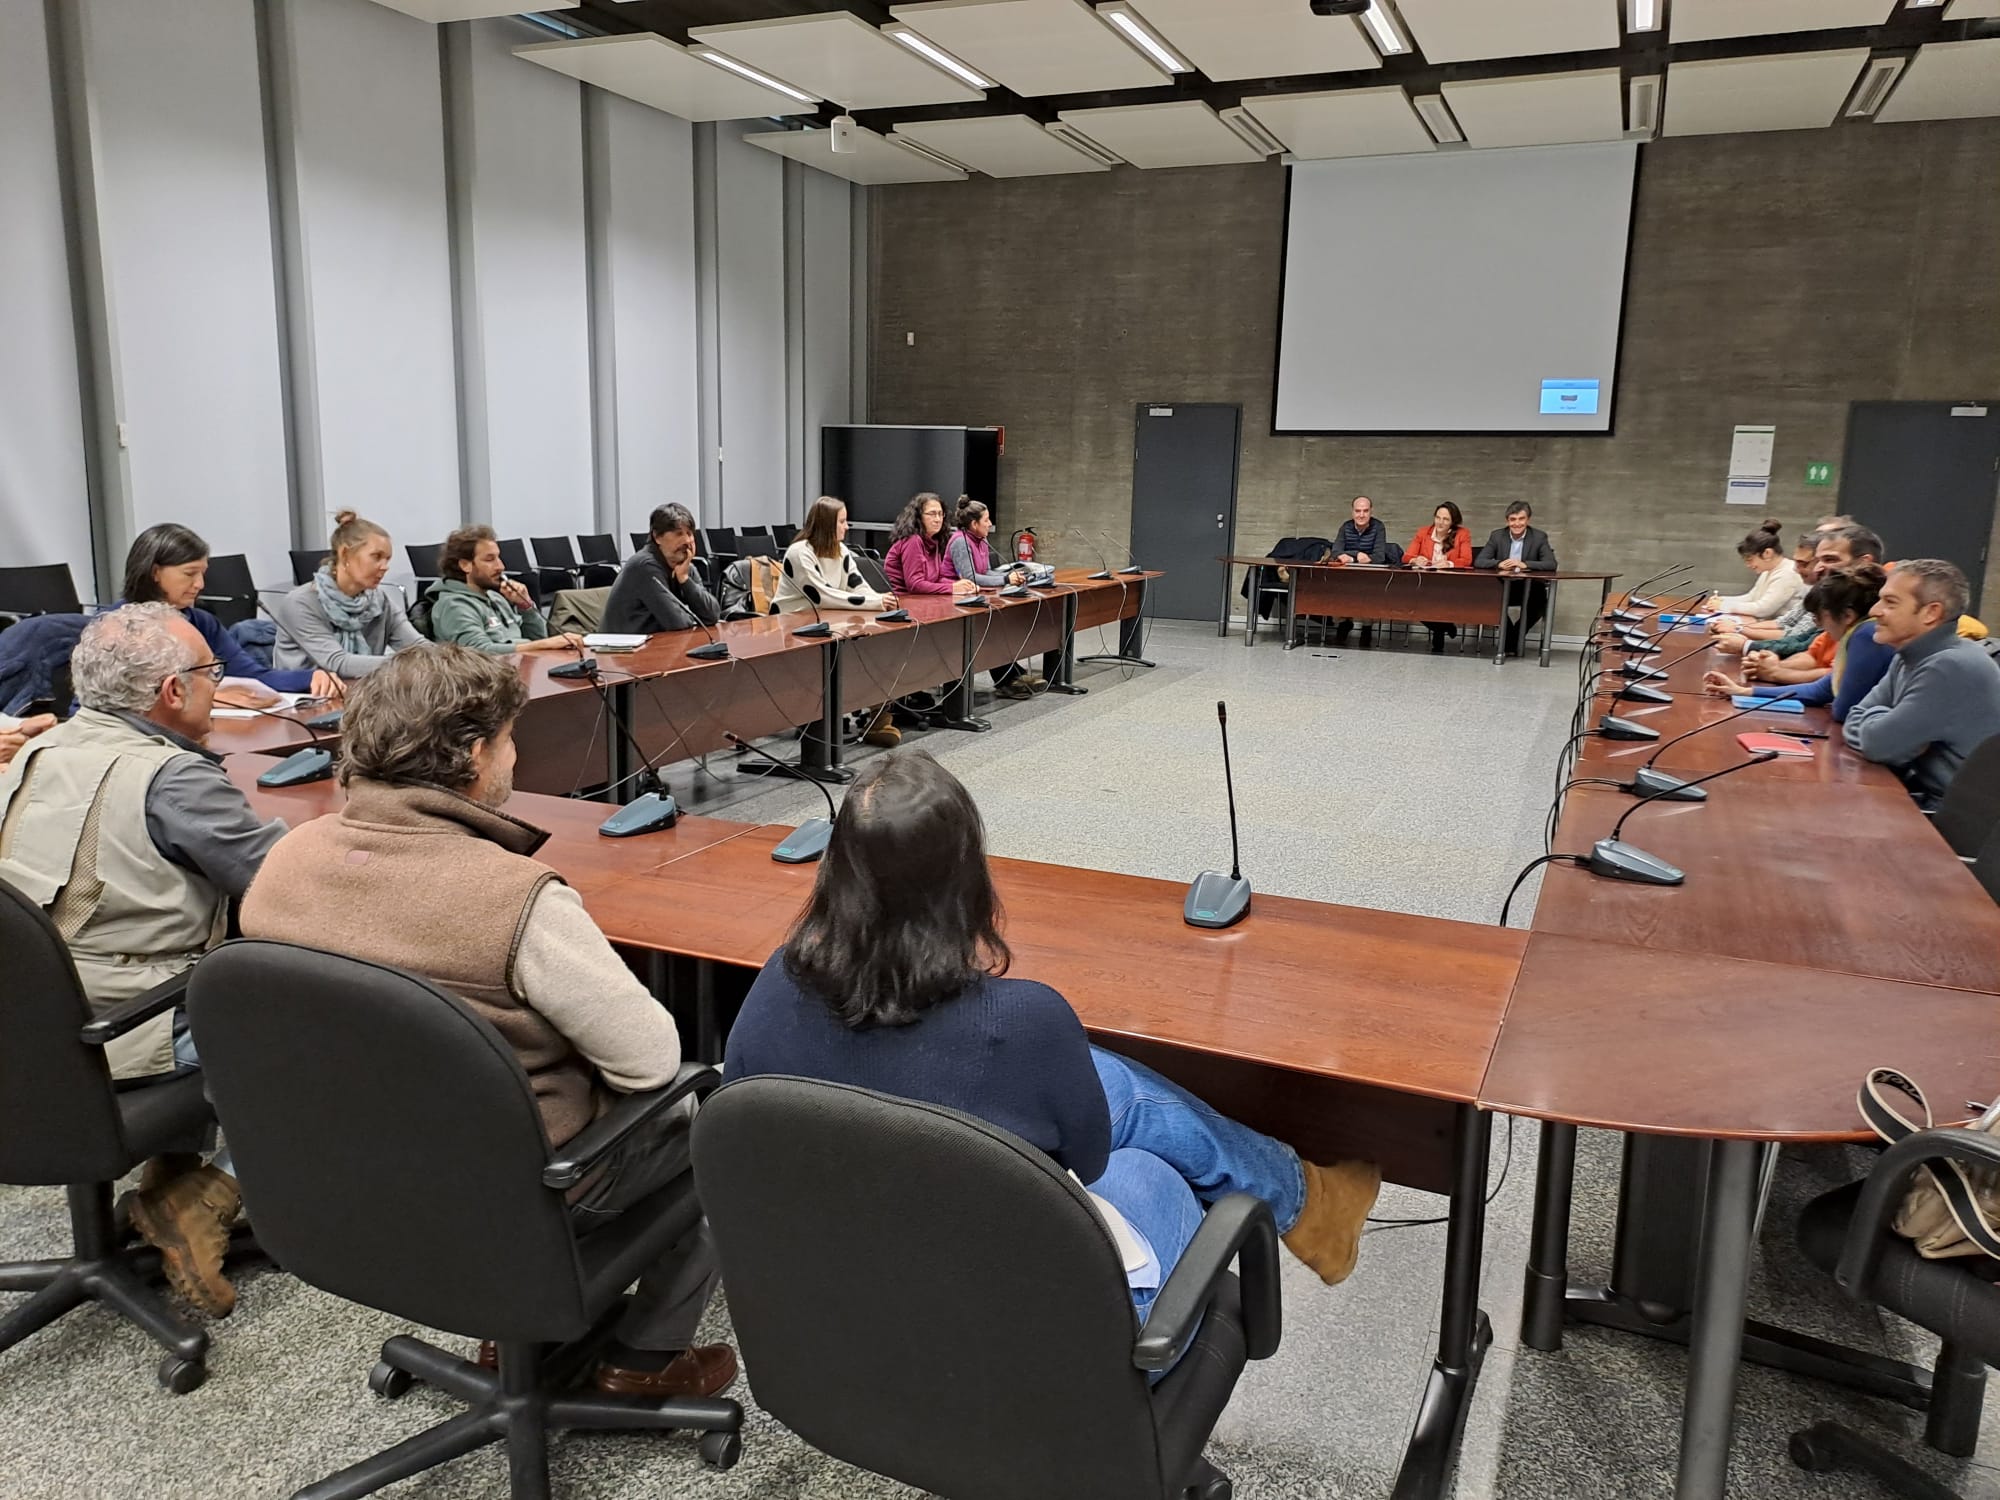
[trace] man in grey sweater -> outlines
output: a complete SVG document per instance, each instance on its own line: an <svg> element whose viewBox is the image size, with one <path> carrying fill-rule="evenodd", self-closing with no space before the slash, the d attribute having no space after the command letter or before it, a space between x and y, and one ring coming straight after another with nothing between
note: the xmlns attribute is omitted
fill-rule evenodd
<svg viewBox="0 0 2000 1500"><path fill-rule="evenodd" d="M1963 572L1947 561L1918 558L1897 563L1872 611L1877 639L1898 654L1881 681L1849 714L1843 729L1847 743L1868 759L1891 766L1902 775L1921 806L1934 809L1968 754L1989 737L2000 735L2000 669L1980 646L1957 635L1957 622L1968 606L1969 592Z"/></svg>
<svg viewBox="0 0 2000 1500"><path fill-rule="evenodd" d="M671 503L656 507L650 518L648 543L623 564L606 600L602 628L607 633L647 634L694 629L698 624L712 626L720 620L720 608L694 571L695 527L693 515L683 506Z"/></svg>

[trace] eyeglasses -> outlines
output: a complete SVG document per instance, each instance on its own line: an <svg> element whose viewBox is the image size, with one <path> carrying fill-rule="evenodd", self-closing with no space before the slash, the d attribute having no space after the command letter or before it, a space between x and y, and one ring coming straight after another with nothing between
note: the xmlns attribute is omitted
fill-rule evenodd
<svg viewBox="0 0 2000 1500"><path fill-rule="evenodd" d="M217 658L185 668L171 675L176 676L199 674L205 675L213 682L219 684L224 680L227 672L226 664Z"/></svg>

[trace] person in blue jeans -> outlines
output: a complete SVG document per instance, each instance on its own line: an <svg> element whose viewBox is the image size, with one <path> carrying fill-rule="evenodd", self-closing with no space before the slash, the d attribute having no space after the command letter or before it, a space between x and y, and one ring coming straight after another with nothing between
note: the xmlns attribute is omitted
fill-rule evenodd
<svg viewBox="0 0 2000 1500"><path fill-rule="evenodd" d="M1308 1163L1288 1146L1222 1115L1157 1072L1092 1044L1063 995L1043 983L1004 977L1010 960L976 806L962 784L925 752L907 749L872 761L851 784L805 911L753 983L726 1045L725 1078L781 1074L841 1083L960 1110L1020 1136L1085 1184L1121 1253L1131 1294L1142 1318L1201 1223L1204 1204L1241 1190L1267 1201L1287 1247L1331 1285L1350 1275L1380 1182L1379 1167L1364 1162Z"/></svg>

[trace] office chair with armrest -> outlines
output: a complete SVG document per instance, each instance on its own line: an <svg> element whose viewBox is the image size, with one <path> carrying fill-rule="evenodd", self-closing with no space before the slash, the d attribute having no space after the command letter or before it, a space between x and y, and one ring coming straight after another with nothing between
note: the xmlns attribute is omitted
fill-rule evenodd
<svg viewBox="0 0 2000 1500"><path fill-rule="evenodd" d="M597 534L580 534L577 538L578 551L583 564L607 565L615 570L623 561L616 547L613 533Z"/></svg>
<svg viewBox="0 0 2000 1500"><path fill-rule="evenodd" d="M245 554L227 554L209 556L203 592L198 603L227 627L255 618L258 611L258 593Z"/></svg>
<svg viewBox="0 0 2000 1500"><path fill-rule="evenodd" d="M650 542L650 533L643 531L629 533L632 544L632 550L635 552L643 550Z"/></svg>
<svg viewBox="0 0 2000 1500"><path fill-rule="evenodd" d="M1979 1434L1987 1367L2000 1363L2000 1287L1992 1279L2000 1266L1983 1256L1928 1260L1890 1227L1903 1198L1925 1164L1955 1161L1976 1170L2000 1170L2000 1138L1961 1129L1931 1129L1911 1135L1881 1153L1866 1179L1815 1199L1802 1213L1797 1236L1808 1258L1831 1272L1850 1297L1876 1304L1931 1331L1943 1340L1934 1366L1925 1442L1935 1450L1960 1458L1972 1456ZM1817 1473L1852 1467L1869 1473L1907 1500L1956 1500L1954 1493L1881 1444L1837 1422L1823 1421L1792 1435L1789 1449L1794 1462Z"/></svg>
<svg viewBox="0 0 2000 1500"><path fill-rule="evenodd" d="M78 614L84 609L67 563L43 565L0 567L0 614L12 619L41 614Z"/></svg>
<svg viewBox="0 0 2000 1500"><path fill-rule="evenodd" d="M1962 859L1976 860L1991 833L2000 825L2000 735L1992 736L1974 748L1959 768L1933 815L1933 825Z"/></svg>
<svg viewBox="0 0 2000 1500"><path fill-rule="evenodd" d="M94 1018L64 942L41 908L6 881L0 881L0 950L8 955L8 982L0 996L0 1104L9 1123L0 1133L0 1183L66 1187L74 1250L60 1259L0 1264L0 1291L33 1293L0 1317L0 1351L10 1348L85 1302L98 1301L143 1330L166 1350L156 1373L161 1384L178 1395L194 1390L205 1379L208 1334L175 1316L163 1291L147 1283L159 1278L159 1252L131 1242L112 1205L114 1183L154 1154L202 1149L212 1120L199 1072L139 1087L115 1088L103 1055L104 1045L178 1005L185 988L185 974Z"/></svg>
<svg viewBox="0 0 2000 1500"><path fill-rule="evenodd" d="M616 1321L627 1286L701 1217L690 1174L685 1172L596 1232L578 1237L564 1195L635 1130L718 1080L715 1070L688 1066L668 1087L626 1097L560 1149L550 1148L528 1078L501 1035L458 999L402 970L266 940L226 943L198 964L189 989L189 1017L252 1219L269 1254L291 1273L332 1294L391 1315L499 1344L496 1372L407 1335L388 1340L368 1384L392 1399L418 1378L470 1404L473 1409L299 1491L297 1500L350 1500L496 1441L506 1442L514 1500L546 1497L548 1429L701 1430L703 1459L726 1468L740 1455L741 1406L723 1399L646 1400L570 1389Z"/></svg>
<svg viewBox="0 0 2000 1500"><path fill-rule="evenodd" d="M589 565L579 560L568 536L530 538L529 542L542 577L545 593L552 595L560 590L579 587L609 587L615 580L616 566Z"/></svg>
<svg viewBox="0 0 2000 1500"><path fill-rule="evenodd" d="M1114 1242L1078 1184L1025 1141L956 1111L825 1082L765 1075L726 1084L702 1107L693 1131L696 1182L718 1245L734 1325L758 1403L821 1452L953 1500L1016 1500L1023 1496L1090 1496L1094 1500L1228 1500L1231 1483L1203 1460L1203 1448L1247 1360L1271 1356L1281 1335L1276 1230L1267 1205L1240 1193L1213 1206L1140 1329Z"/></svg>
<svg viewBox="0 0 2000 1500"><path fill-rule="evenodd" d="M320 567L327 560L327 551L324 547L312 549L290 549L288 553L292 568L295 586L310 583ZM433 577L436 571L436 548L431 550L429 571Z"/></svg>

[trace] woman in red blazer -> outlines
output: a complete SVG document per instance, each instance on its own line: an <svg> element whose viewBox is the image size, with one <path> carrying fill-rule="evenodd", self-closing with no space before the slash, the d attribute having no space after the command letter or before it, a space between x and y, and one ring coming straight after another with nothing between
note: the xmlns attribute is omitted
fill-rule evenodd
<svg viewBox="0 0 2000 1500"><path fill-rule="evenodd" d="M1473 558L1470 534L1462 524L1462 512L1455 503L1446 501L1436 507L1432 524L1419 529L1405 553L1405 565L1418 569L1470 568ZM1431 654L1442 654L1446 638L1457 634L1456 625L1438 622L1425 622L1431 634Z"/></svg>

